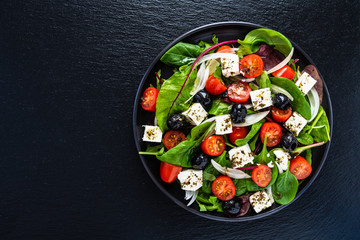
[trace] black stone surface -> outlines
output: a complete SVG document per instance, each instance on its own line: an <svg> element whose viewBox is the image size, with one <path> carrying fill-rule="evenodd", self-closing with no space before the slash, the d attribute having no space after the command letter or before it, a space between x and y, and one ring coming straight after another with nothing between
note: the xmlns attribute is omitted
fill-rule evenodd
<svg viewBox="0 0 360 240"><path fill-rule="evenodd" d="M360 87L359 80L360 34L359 1L243 1L236 3L229 1L78 1L0 1L0 158L0 239L258 239L360 239L359 177L360 159L359 149ZM201 218L180 208L158 190L145 171L137 155L132 134L132 109L137 86L151 61L168 43L181 34L195 27L219 21L245 21L257 23L281 32L301 46L316 63L325 79L331 95L334 113L334 124L332 144L328 158L320 174L311 187L294 203L280 212L256 222L234 223L216 222Z"/></svg>

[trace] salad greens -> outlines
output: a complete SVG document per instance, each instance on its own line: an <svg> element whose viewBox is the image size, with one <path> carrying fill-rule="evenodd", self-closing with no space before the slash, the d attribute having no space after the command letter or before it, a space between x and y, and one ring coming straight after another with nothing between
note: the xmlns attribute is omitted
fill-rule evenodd
<svg viewBox="0 0 360 240"><path fill-rule="evenodd" d="M297 112L301 115L306 119L309 120L311 117L311 109L309 104L300 90L295 84L294 82L286 78L278 77L270 77L271 82L276 85L287 90L293 97L294 99L291 104L293 110Z"/></svg>
<svg viewBox="0 0 360 240"><path fill-rule="evenodd" d="M192 199L189 204L196 202L200 211L212 211L223 212L228 215L227 202L219 192L213 186L221 178L226 176L233 184L234 190L223 187L233 193L232 198L236 202L239 196L247 196L255 211L259 211L253 203L252 196L262 193L278 204L289 204L296 196L300 178L294 170L293 158L303 158L306 165L312 165L312 148L320 146L330 141L330 125L324 109L321 105L317 113L314 106L296 84L301 75L300 66L295 65L298 59L292 59L286 63L293 51L292 43L283 35L273 30L260 28L249 32L242 40L232 40L220 43L216 35L212 35L212 43L201 41L197 44L179 42L169 49L159 60L171 67L175 67L172 75L165 79L160 69L156 73L156 88L158 92L155 111L156 121L152 127L162 131L161 140L147 139L144 133L144 141L155 142L148 145L145 151L138 154L149 155L178 169L181 174L177 172L172 179L167 181L161 176L163 181L171 183L177 179L187 194L191 192ZM282 122L271 110L275 110L284 115L288 108L279 110L274 100L276 90L285 93L291 107L289 115ZM264 65L253 78L249 76L241 61L252 55L256 55ZM185 115L196 100L206 114L196 126L193 121L189 121L190 115ZM244 101L238 101L229 89L236 84L247 86L249 95ZM169 118L175 114L183 114L188 125L178 129L168 125ZM294 111L303 118L303 122L295 122L293 126L302 128L297 132L291 131L285 123ZM251 92L257 91L258 97L264 100L262 93L269 90L270 103L258 109ZM292 137L296 142L295 147L290 150L281 137L284 133L297 135ZM274 67L292 70L291 77L278 75L267 70ZM207 85L211 76L218 81L216 88L225 88L223 92L212 92ZM246 104L246 115L242 121L237 121L234 112L237 106L245 113L245 108L235 104ZM195 94L204 88L209 96L207 108ZM223 118L230 119L230 131L223 133L219 130ZM235 134L240 134L233 125L235 121L244 131L242 136ZM231 60L236 67L228 72L229 66ZM177 142L169 148L167 141ZM225 52L216 52L219 47L224 48ZM271 124L273 130L265 130ZM192 182L195 174L198 182ZM190 185L190 190L185 188L185 184ZM240 46L230 46L225 44L235 44ZM201 161L208 161L203 166ZM262 210L270 206L274 202L266 206ZM142 101L146 101L145 94ZM179 177L182 173L186 177ZM260 181L267 181L263 185Z"/></svg>
<svg viewBox="0 0 360 240"><path fill-rule="evenodd" d="M181 94L178 97L178 94L183 85L186 78L190 71L191 67L186 65L179 68L179 71L175 72L170 78L166 80L162 86L157 98L156 105L156 116L160 129L164 132L168 129L167 124L167 120L169 116L177 112L181 112L186 110L190 106L191 102L185 103L191 97L190 93L192 89L194 81L196 77L196 71L192 72L188 81L184 87ZM177 96L176 102L172 102L176 99Z"/></svg>

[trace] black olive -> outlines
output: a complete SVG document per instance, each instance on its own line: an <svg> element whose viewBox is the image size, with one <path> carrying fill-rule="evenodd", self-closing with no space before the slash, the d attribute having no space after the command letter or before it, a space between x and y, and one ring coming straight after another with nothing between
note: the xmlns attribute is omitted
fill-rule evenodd
<svg viewBox="0 0 360 240"><path fill-rule="evenodd" d="M239 215L242 207L242 203L238 198L234 198L228 201L223 202L223 210L224 214L228 215L230 217L234 217L238 215Z"/></svg>
<svg viewBox="0 0 360 240"><path fill-rule="evenodd" d="M184 115L182 114L174 114L167 120L167 124L169 128L173 130L177 130L181 128L186 125L186 120Z"/></svg>
<svg viewBox="0 0 360 240"><path fill-rule="evenodd" d="M296 138L293 134L289 133L285 133L284 135L283 133L282 140L281 138L283 148L287 151L294 151L297 147L298 143Z"/></svg>
<svg viewBox="0 0 360 240"><path fill-rule="evenodd" d="M200 154L193 157L192 160L192 167L197 170L202 170L206 168L209 164L210 163L210 159L209 156L203 153L200 153Z"/></svg>
<svg viewBox="0 0 360 240"><path fill-rule="evenodd" d="M287 96L281 93L278 93L274 95L273 100L273 105L277 108L281 110L286 110L290 108L291 106L291 102Z"/></svg>
<svg viewBox="0 0 360 240"><path fill-rule="evenodd" d="M212 104L212 100L210 95L207 91L203 90L202 90L197 93L196 93L194 97L195 101L201 104L205 110L209 110L210 109Z"/></svg>
<svg viewBox="0 0 360 240"><path fill-rule="evenodd" d="M222 93L221 98L224 98L222 99L227 98L228 98L228 92L226 91Z"/></svg>
<svg viewBox="0 0 360 240"><path fill-rule="evenodd" d="M233 105L230 112L231 118L231 120L235 123L241 123L245 121L245 118L247 114L246 107L241 104L237 103Z"/></svg>

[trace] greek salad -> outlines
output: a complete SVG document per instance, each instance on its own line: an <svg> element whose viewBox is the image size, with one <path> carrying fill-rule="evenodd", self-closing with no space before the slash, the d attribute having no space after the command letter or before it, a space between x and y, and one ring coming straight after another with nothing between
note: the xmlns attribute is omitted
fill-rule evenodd
<svg viewBox="0 0 360 240"><path fill-rule="evenodd" d="M289 204L296 196L299 184L312 174L312 149L330 141L330 128L326 113L321 105L323 94L323 83L315 67L310 65L300 70L301 59L293 58L294 49L290 41L282 34L273 30L260 28L251 31L242 39L219 42L217 37L213 34L211 43L202 41L197 44L179 42L168 50L160 59L165 64L174 68L173 74L166 79L161 74L161 68L155 74L156 84L148 86L144 92L141 101L142 110L154 112L154 121L152 125L145 125L142 141L148 142L147 148L138 154L150 155L159 160L161 180L169 184L175 184L182 189L188 206L195 204L199 211L213 211L222 212L229 217L242 217L250 211L259 213L272 206L275 202L281 205Z"/></svg>

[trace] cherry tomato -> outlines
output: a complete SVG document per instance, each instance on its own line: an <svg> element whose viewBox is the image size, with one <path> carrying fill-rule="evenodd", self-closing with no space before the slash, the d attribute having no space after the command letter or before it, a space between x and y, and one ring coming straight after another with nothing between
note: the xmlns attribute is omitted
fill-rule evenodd
<svg viewBox="0 0 360 240"><path fill-rule="evenodd" d="M231 142L231 143L235 144L235 141L238 139L242 139L246 137L248 133L249 132L247 127L234 127L232 128L233 132L229 134L229 139Z"/></svg>
<svg viewBox="0 0 360 240"><path fill-rule="evenodd" d="M295 72L290 66L286 65L285 66L276 71L271 74L276 77L281 77L286 78L290 80L292 80L294 78L295 74Z"/></svg>
<svg viewBox="0 0 360 240"><path fill-rule="evenodd" d="M212 184L212 191L215 196L219 199L223 201L227 201L231 199L235 196L236 191L235 186L232 180L227 176L220 176L216 178Z"/></svg>
<svg viewBox="0 0 360 240"><path fill-rule="evenodd" d="M253 78L261 75L263 71L263 62L260 56L255 54L251 54L244 57L240 60L239 70L240 68L240 70L246 78Z"/></svg>
<svg viewBox="0 0 360 240"><path fill-rule="evenodd" d="M281 110L277 108L273 107L272 107L271 111L272 117L276 122L282 123L289 119L292 113L292 111L291 106L289 109L285 110Z"/></svg>
<svg viewBox="0 0 360 240"><path fill-rule="evenodd" d="M224 152L225 148L225 143L224 139L221 136L215 135L208 137L202 142L201 147L202 151L206 154L212 156L218 156L222 154Z"/></svg>
<svg viewBox="0 0 360 240"><path fill-rule="evenodd" d="M235 52L231 47L227 45L224 45L220 47L219 48L216 52L219 53L231 53L235 54Z"/></svg>
<svg viewBox="0 0 360 240"><path fill-rule="evenodd" d="M142 98L142 100L141 105L144 110L149 111L155 111L156 109L156 102L159 92L160 91L153 87L148 87L144 92Z"/></svg>
<svg viewBox="0 0 360 240"><path fill-rule="evenodd" d="M258 165L258 167L253 170L251 175L252 179L257 185L261 187L265 187L270 183L272 176L272 172L270 168L268 166L261 164L262 165Z"/></svg>
<svg viewBox="0 0 360 240"><path fill-rule="evenodd" d="M214 74L213 74L211 75L210 75L206 82L205 88L207 92L208 92L213 95L218 95L222 93L227 89L225 85L221 79L217 78L214 77Z"/></svg>
<svg viewBox="0 0 360 240"><path fill-rule="evenodd" d="M261 140L264 144L265 135L267 135L267 141L266 146L271 147L272 147L280 143L282 135L282 130L280 125L274 122L265 122L261 128L260 132L260 136Z"/></svg>
<svg viewBox="0 0 360 240"><path fill-rule="evenodd" d="M227 92L229 99L234 102L239 103L243 103L247 101L248 101L249 97L250 97L251 87L245 82L238 81L230 84L229 84Z"/></svg>
<svg viewBox="0 0 360 240"><path fill-rule="evenodd" d="M163 140L164 144L167 149L170 149L174 147L180 143L181 142L186 140L186 136L181 131L177 131L171 130L165 133Z"/></svg>
<svg viewBox="0 0 360 240"><path fill-rule="evenodd" d="M289 171L299 180L302 180L306 178L310 175L312 171L312 167L311 166L303 157L300 156L296 156L290 163Z"/></svg>
<svg viewBox="0 0 360 240"><path fill-rule="evenodd" d="M171 164L165 162L161 162L160 169L160 175L162 180L167 183L171 183L175 181L178 175L182 169L182 167Z"/></svg>

